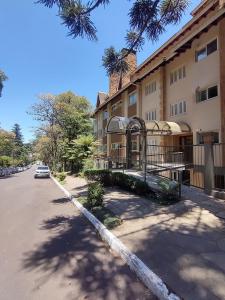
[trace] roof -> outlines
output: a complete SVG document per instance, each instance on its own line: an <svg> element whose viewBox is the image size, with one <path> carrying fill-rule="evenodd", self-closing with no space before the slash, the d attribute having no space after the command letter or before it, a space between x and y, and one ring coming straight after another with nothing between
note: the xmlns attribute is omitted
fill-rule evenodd
<svg viewBox="0 0 225 300"><path fill-rule="evenodd" d="M103 92L98 92L97 98L97 102L96 107L98 107L98 106L103 104L109 96L108 95L107 93Z"/></svg>
<svg viewBox="0 0 225 300"><path fill-rule="evenodd" d="M94 114L99 110L107 103L108 103L117 96L123 92L129 87L150 74L152 72L159 68L163 64L167 63L182 51L187 46L186 50L189 45L184 45L191 41L198 36L198 33L193 34L191 30L193 26L197 24L201 18L203 18L220 2L217 0L203 0L196 8L192 13L193 17L180 31L173 36L156 51L150 56L141 64L137 68L131 75L131 78L135 76L137 77L132 81L127 84L113 95L107 98L105 102L97 104L97 108L94 113ZM156 65L151 68L152 69L142 76L138 77L138 73L160 55L167 49L175 43L179 38L183 37L186 32L189 32L189 36L186 39L182 40L178 47L167 57L162 56L162 60ZM199 30L199 32L206 30L207 26L209 26L219 18L224 15L224 11L222 11L214 18L216 19L211 21L208 25L206 21L203 25Z"/></svg>

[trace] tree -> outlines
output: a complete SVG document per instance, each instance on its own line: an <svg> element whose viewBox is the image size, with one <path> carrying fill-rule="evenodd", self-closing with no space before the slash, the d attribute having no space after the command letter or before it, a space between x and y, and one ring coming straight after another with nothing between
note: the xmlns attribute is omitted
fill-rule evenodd
<svg viewBox="0 0 225 300"><path fill-rule="evenodd" d="M14 148L15 144L14 143L15 137L14 133L6 131L6 130L0 128L0 156L12 156L12 155Z"/></svg>
<svg viewBox="0 0 225 300"><path fill-rule="evenodd" d="M12 132L14 133L15 137L15 142L17 146L22 146L23 144L23 136L21 130L21 128L19 124L15 123L13 127Z"/></svg>
<svg viewBox="0 0 225 300"><path fill-rule="evenodd" d="M96 143L93 136L89 134L90 135L81 135L76 139L73 140L68 143L65 143L64 147L63 156L66 160L69 160L72 164L72 171L80 171L82 168L86 159L90 157L94 154L96 147Z"/></svg>
<svg viewBox="0 0 225 300"><path fill-rule="evenodd" d="M3 83L5 81L8 79L4 72L1 70L0 71L0 98L2 95L2 90L4 86Z"/></svg>
<svg viewBox="0 0 225 300"><path fill-rule="evenodd" d="M37 147L35 148L41 151L42 160L46 162L55 170L63 163L67 163L69 169L73 169L73 161L64 155L67 148L69 148L72 140L76 139L80 135L86 135L90 134L92 128L90 118L91 107L90 104L86 98L76 95L70 91L59 95L54 95L48 94L39 96L39 101L32 106L29 113L37 120L41 123L37 132ZM50 157L46 158L46 153Z"/></svg>
<svg viewBox="0 0 225 300"><path fill-rule="evenodd" d="M116 72L121 74L127 72L129 65L125 59L133 50L138 51L142 49L145 39L153 41L157 40L160 35L165 31L167 25L172 24L177 24L180 20L184 12L187 8L191 0L134 0L132 6L128 12L130 29L127 32L125 38L126 50L116 51L114 47L106 48L103 58L103 65L109 75ZM90 1L78 0L38 0L37 2L42 4L50 8L54 6L54 5L58 7L58 14L61 19L63 24L69 29L69 35L75 38L79 36L88 38L90 40L97 40L97 30L91 18L91 13L99 7L108 5L111 1L109 0L94 0Z"/></svg>

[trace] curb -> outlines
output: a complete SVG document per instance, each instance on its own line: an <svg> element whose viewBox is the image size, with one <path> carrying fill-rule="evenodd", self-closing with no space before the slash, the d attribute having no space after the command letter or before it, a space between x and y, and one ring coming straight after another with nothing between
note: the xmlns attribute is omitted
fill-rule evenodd
<svg viewBox="0 0 225 300"><path fill-rule="evenodd" d="M137 276L145 285L145 286L161 300L182 300L178 296L173 293L170 293L164 282L152 271L134 254L114 235L110 231L92 214L85 208L84 208L82 204L75 199L73 197L52 175L51 178L55 183L65 194L73 203L85 216L88 220L92 223L99 233L102 239L107 242L111 249L117 253L130 268L131 270L135 272Z"/></svg>

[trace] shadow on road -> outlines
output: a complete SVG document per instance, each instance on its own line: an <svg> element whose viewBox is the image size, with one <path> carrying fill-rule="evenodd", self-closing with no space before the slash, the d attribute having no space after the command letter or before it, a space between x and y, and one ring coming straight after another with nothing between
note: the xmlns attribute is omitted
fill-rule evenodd
<svg viewBox="0 0 225 300"><path fill-rule="evenodd" d="M55 274L62 276L66 279L68 279L74 283L74 289L80 291L84 294L88 295L88 299L156 299L148 294L150 293L137 281L135 277L130 271L127 266L123 264L121 260L112 256L101 240L97 237L96 233L86 220L81 216L74 216L70 217L63 215L59 215L45 220L41 225L40 230L46 230L51 232L50 238L41 244L35 249L24 254L23 268L30 272L34 270L41 274L42 278L49 278ZM52 201L54 203L62 203L66 202L66 197ZM79 292L76 296L79 298Z"/></svg>

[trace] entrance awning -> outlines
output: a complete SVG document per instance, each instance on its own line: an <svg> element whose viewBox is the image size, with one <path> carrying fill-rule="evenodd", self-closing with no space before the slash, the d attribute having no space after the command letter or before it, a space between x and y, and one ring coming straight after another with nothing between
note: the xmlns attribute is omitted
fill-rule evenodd
<svg viewBox="0 0 225 300"><path fill-rule="evenodd" d="M126 131L128 126L130 122L130 119L125 117L115 116L114 116L109 119L109 120L106 127L106 133L111 134L115 133L116 134L126 134Z"/></svg>
<svg viewBox="0 0 225 300"><path fill-rule="evenodd" d="M190 127L186 123L182 122L177 122L159 121L151 121L146 123L146 128L147 132L153 135L175 135L185 133L190 133L191 131Z"/></svg>
<svg viewBox="0 0 225 300"><path fill-rule="evenodd" d="M134 133L138 131L141 132L145 132L150 135L174 135L186 133L190 133L191 131L190 127L187 124L183 122L179 122L157 121L150 121L145 123L142 119L135 117L131 118L116 116L112 116L109 120L106 127L106 133L109 134L126 134L128 130L129 131Z"/></svg>

